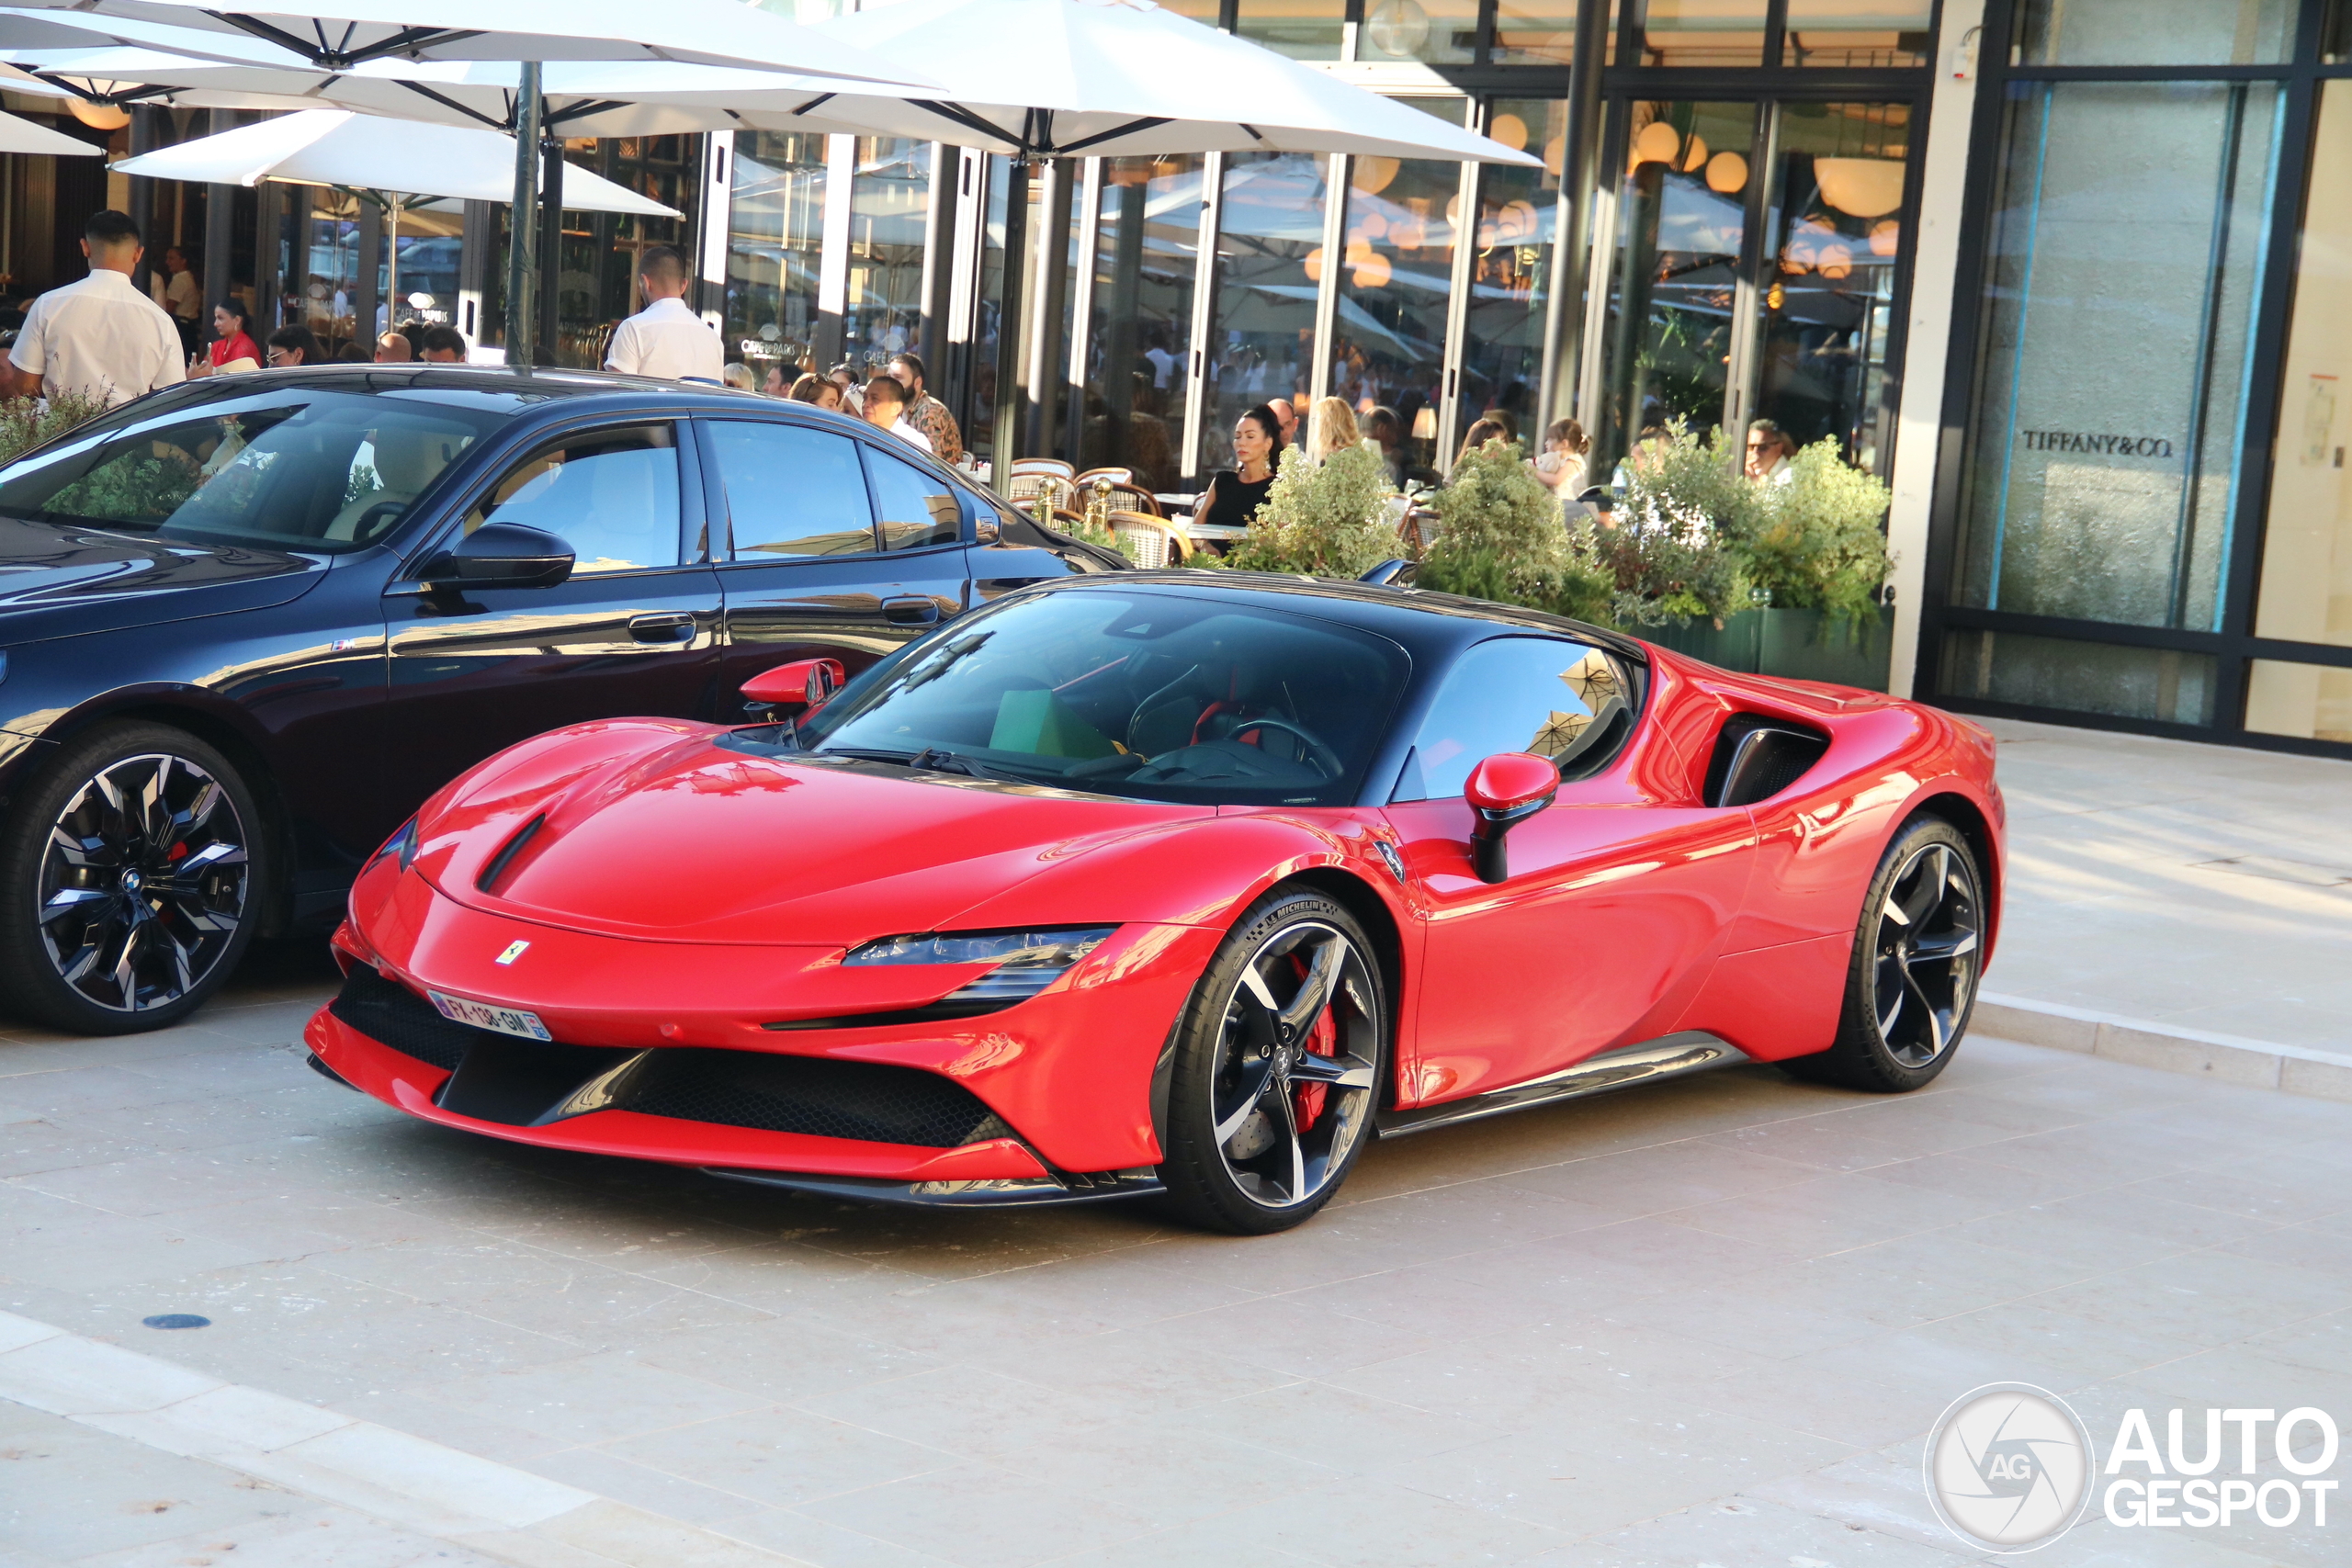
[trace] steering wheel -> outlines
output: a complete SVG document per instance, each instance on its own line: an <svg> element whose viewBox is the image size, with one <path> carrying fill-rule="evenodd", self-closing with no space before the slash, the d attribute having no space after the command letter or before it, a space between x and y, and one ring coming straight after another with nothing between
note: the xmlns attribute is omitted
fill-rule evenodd
<svg viewBox="0 0 2352 1568"><path fill-rule="evenodd" d="M408 504L405 501L387 500L378 502L368 506L353 521L352 538L356 542L369 542L379 527L386 530L403 513Z"/></svg>
<svg viewBox="0 0 2352 1568"><path fill-rule="evenodd" d="M1298 725L1283 719L1268 717L1250 719L1237 723L1231 739L1249 730L1275 730L1290 735L1297 741L1306 759L1324 773L1327 781L1336 781L1343 775L1346 770L1343 762L1327 744Z"/></svg>

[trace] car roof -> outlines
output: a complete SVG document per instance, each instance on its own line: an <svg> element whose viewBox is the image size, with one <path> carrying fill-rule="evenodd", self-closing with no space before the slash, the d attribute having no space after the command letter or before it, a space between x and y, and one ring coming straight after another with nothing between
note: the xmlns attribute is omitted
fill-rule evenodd
<svg viewBox="0 0 2352 1568"><path fill-rule="evenodd" d="M783 401L746 389L597 370L419 363L339 363L252 371L231 378L207 378L211 388L241 394L274 386L366 391L398 390L502 394L532 400L656 395L666 400L707 403L718 410L742 407L746 402L775 409Z"/></svg>
<svg viewBox="0 0 2352 1568"><path fill-rule="evenodd" d="M1221 570L1193 569L1138 571L1073 577L1037 585L1032 592L1115 592L1148 586L1174 588L1238 602L1292 600L1286 607L1336 620L1383 635L1412 649L1434 652L1511 629L1569 637L1646 665L1647 647L1623 634L1544 612L1440 592L1351 581Z"/></svg>

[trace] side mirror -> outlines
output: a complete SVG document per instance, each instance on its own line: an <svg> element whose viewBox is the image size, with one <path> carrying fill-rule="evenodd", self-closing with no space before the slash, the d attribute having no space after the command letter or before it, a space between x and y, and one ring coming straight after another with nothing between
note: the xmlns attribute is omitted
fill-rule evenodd
<svg viewBox="0 0 2352 1568"><path fill-rule="evenodd" d="M572 547L554 534L519 524L492 521L480 525L453 547L426 562L418 576L427 583L458 590L547 588L561 584L572 574L576 558Z"/></svg>
<svg viewBox="0 0 2352 1568"><path fill-rule="evenodd" d="M1615 493L1606 486L1594 486L1589 488L1576 498L1578 503L1591 507L1595 512L1605 513L1614 510Z"/></svg>
<svg viewBox="0 0 2352 1568"><path fill-rule="evenodd" d="M1475 768L1465 784L1464 798L1473 809L1472 854L1474 867L1482 883L1498 884L1509 876L1505 836L1510 829L1552 805L1561 780L1554 761L1532 754L1505 752L1487 757Z"/></svg>
<svg viewBox="0 0 2352 1568"><path fill-rule="evenodd" d="M776 709L796 713L822 705L845 681L845 668L837 660L826 657L793 661L764 671L743 683L741 689L749 707Z"/></svg>

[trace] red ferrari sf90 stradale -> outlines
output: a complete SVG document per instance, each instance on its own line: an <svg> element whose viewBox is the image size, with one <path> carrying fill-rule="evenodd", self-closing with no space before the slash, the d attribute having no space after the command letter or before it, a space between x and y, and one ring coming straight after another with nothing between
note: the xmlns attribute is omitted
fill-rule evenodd
<svg viewBox="0 0 2352 1568"><path fill-rule="evenodd" d="M800 660L751 683L767 721L736 728L653 718L577 725L509 749L443 788L363 871L336 941L347 982L307 1032L323 1070L417 1117L519 1142L673 1163L802 1190L934 1204L1012 1204L1159 1193L1197 1224L1246 1234L1295 1225L1329 1200L1370 1140L1745 1060L1868 1090L1915 1089L1945 1067L1964 1031L1997 913L2004 821L1990 737L1960 718L1873 694L1723 672L1623 637L1538 614L1395 588L1182 571L1077 579L1015 593L903 648L839 689L831 660Z"/></svg>

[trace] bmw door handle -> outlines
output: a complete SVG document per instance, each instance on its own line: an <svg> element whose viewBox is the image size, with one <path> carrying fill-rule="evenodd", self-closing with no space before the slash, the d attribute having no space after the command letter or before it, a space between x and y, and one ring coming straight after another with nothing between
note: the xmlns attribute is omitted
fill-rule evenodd
<svg viewBox="0 0 2352 1568"><path fill-rule="evenodd" d="M682 643L693 639L696 618L689 613L656 613L633 615L628 623L631 636L639 641L656 643Z"/></svg>
<svg viewBox="0 0 2352 1568"><path fill-rule="evenodd" d="M903 596L885 600L882 604L883 615L891 623L908 625L933 625L941 618L938 602L928 596Z"/></svg>

